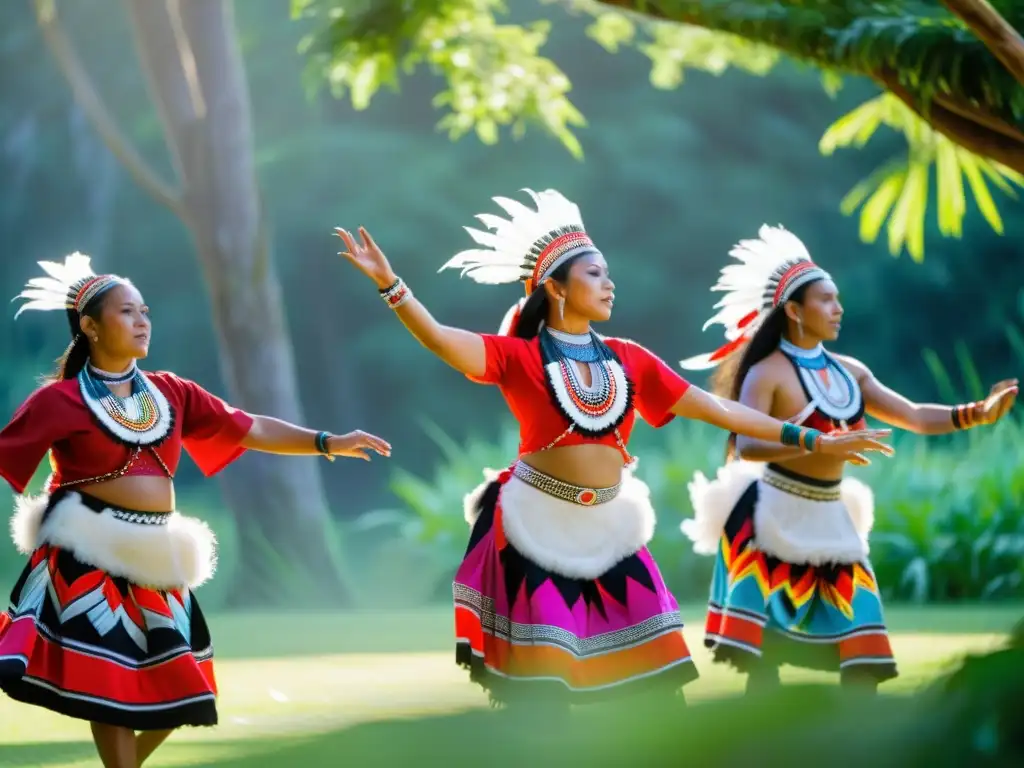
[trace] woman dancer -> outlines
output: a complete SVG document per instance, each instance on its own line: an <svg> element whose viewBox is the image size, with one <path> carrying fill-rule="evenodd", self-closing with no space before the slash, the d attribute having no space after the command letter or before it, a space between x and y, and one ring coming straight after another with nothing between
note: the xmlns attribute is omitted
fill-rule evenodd
<svg viewBox="0 0 1024 768"><path fill-rule="evenodd" d="M135 363L148 355L151 330L149 311L137 289L125 277L93 274L88 257L75 253L60 263L39 262L49 276L32 279L19 297L28 301L18 310L66 310L72 337L54 379L31 394L0 433L0 474L20 496L49 450L52 472L40 497L19 497L11 527L16 546L30 558L12 592L9 611L0 615L0 687L10 698L90 722L98 753L107 768L137 768L178 726L215 726L217 719L212 645L203 614L192 591L214 574L216 540L206 524L175 511L173 479L183 446L205 475L213 475L250 449L274 454L369 457L367 450L389 456L389 444L362 431L336 436L234 409L193 382L167 372L143 373Z"/></svg>
<svg viewBox="0 0 1024 768"><path fill-rule="evenodd" d="M713 290L726 292L710 322L725 325L727 343L716 351L681 362L683 369L718 368L715 386L720 395L789 422L780 445L741 435L730 435L727 463L710 483L699 472L689 487L696 517L681 526L700 554L716 554L704 640L717 661L731 663L748 675L748 692L777 686L780 663L840 672L842 682L875 691L878 683L898 674L884 621L879 591L868 557L868 535L874 521L871 489L856 480L843 477L845 464L868 464L863 454L827 455L806 451L798 431L808 427L827 433L864 429L866 413L893 426L921 434L941 434L997 421L1011 406L1017 393L1017 380L999 382L985 401L952 407L913 403L884 386L860 361L827 352L822 343L836 341L843 312L836 285L825 271L814 264L800 239L784 229L764 226L756 240L741 241L730 253L741 263L726 266Z"/></svg>
<svg viewBox="0 0 1024 768"><path fill-rule="evenodd" d="M538 210L506 198L493 198L510 216L508 220L487 213L477 217L494 232L467 230L482 249L461 252L445 265L486 283L524 282L528 298L511 309L498 335L475 333L439 324L414 296L364 229L359 243L346 230L336 230L348 249L343 255L378 286L381 297L422 345L475 382L498 385L520 427L519 459L468 496L465 512L472 529L466 554L454 580L457 660L497 703L550 695L563 703L592 701L612 693L641 689L676 692L697 675L684 639L678 608L647 548L655 523L647 487L634 476L627 446L637 413L656 428L679 416L702 419L765 441L780 439L782 422L692 387L658 358L634 342L597 336L590 324L610 319L615 292L605 259L585 232L578 208L555 191L530 194ZM797 430L812 449L836 455L882 448L877 431L826 437L812 430Z"/></svg>

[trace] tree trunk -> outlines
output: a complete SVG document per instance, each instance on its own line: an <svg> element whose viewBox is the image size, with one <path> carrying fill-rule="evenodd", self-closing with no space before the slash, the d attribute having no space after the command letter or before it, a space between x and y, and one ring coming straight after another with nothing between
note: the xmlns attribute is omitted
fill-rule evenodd
<svg viewBox="0 0 1024 768"><path fill-rule="evenodd" d="M182 182L181 213L194 241L210 295L223 375L231 401L246 410L302 424L303 418L280 288L267 241L255 168L249 96L230 0L127 0L139 56L164 126L168 146ZM223 476L222 486L238 527L242 574L232 599L232 605L275 602L298 595L338 604L346 599L331 547L330 517L316 459L250 454Z"/></svg>

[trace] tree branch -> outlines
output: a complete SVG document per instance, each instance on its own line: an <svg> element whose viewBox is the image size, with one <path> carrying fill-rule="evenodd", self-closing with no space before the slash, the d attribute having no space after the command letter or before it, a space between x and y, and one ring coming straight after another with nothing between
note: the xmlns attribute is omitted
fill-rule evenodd
<svg viewBox="0 0 1024 768"><path fill-rule="evenodd" d="M73 96L104 143L135 181L157 201L179 215L183 212L181 196L171 185L160 179L158 175L146 162L119 128L89 77L59 22L56 0L33 0L37 19L44 39L60 70L71 89Z"/></svg>
<svg viewBox="0 0 1024 768"><path fill-rule="evenodd" d="M957 144L978 155L991 159L1020 173L1024 173L1024 142L988 128L971 119L962 116L933 101L925 107L901 82L895 72L880 72L873 75L876 82L891 92L938 131Z"/></svg>
<svg viewBox="0 0 1024 768"><path fill-rule="evenodd" d="M994 131L1014 140L1024 142L1024 132L997 116L985 110L980 106L964 104L952 97L939 93L932 96L933 101L945 109L958 115L989 130Z"/></svg>
<svg viewBox="0 0 1024 768"><path fill-rule="evenodd" d="M1021 85L1024 85L1024 38L985 0L943 0L943 4L955 15L961 19L986 47L1003 65Z"/></svg>

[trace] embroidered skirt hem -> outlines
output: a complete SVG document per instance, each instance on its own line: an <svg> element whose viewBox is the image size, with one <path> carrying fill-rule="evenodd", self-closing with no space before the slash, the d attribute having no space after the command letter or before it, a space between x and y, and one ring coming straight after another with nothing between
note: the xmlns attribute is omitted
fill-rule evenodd
<svg viewBox="0 0 1024 768"><path fill-rule="evenodd" d="M161 730L187 726L217 725L216 687L210 634L200 606L188 588L166 590L143 587L82 561L72 550L45 543L33 551L11 593L9 610L0 614L0 690L14 700L48 709L73 718L139 730Z"/></svg>
<svg viewBox="0 0 1024 768"><path fill-rule="evenodd" d="M504 535L503 512L499 498L508 477L504 474L479 493L469 545L453 584L456 631L456 662L468 670L472 681L484 688L497 703L524 696L567 699L572 703L590 703L649 690L675 691L699 677L683 635L683 623L677 606L646 546L625 556L594 580L564 576L541 566L516 549Z"/></svg>

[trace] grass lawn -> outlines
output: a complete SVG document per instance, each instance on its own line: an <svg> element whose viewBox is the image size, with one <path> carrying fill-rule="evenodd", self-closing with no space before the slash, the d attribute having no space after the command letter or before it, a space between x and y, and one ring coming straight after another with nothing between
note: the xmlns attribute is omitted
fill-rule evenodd
<svg viewBox="0 0 1024 768"><path fill-rule="evenodd" d="M160 766L189 765L384 765L382 746L423 737L425 724L407 723L397 731L354 729L340 742L339 730L372 721L459 712L487 706L486 698L453 663L450 610L433 608L417 611L326 615L250 614L211 617L218 659L221 725L215 729L177 733L147 765ZM902 676L882 689L894 693L915 689L965 653L985 650L997 643L1024 612L1024 606L891 608L887 616ZM0 695L0 766L97 766L86 725L14 703ZM691 703L741 691L742 679L727 669L713 665L701 646L702 606L683 606L688 639L702 677L686 689ZM786 682L829 681L829 676L786 670Z"/></svg>

